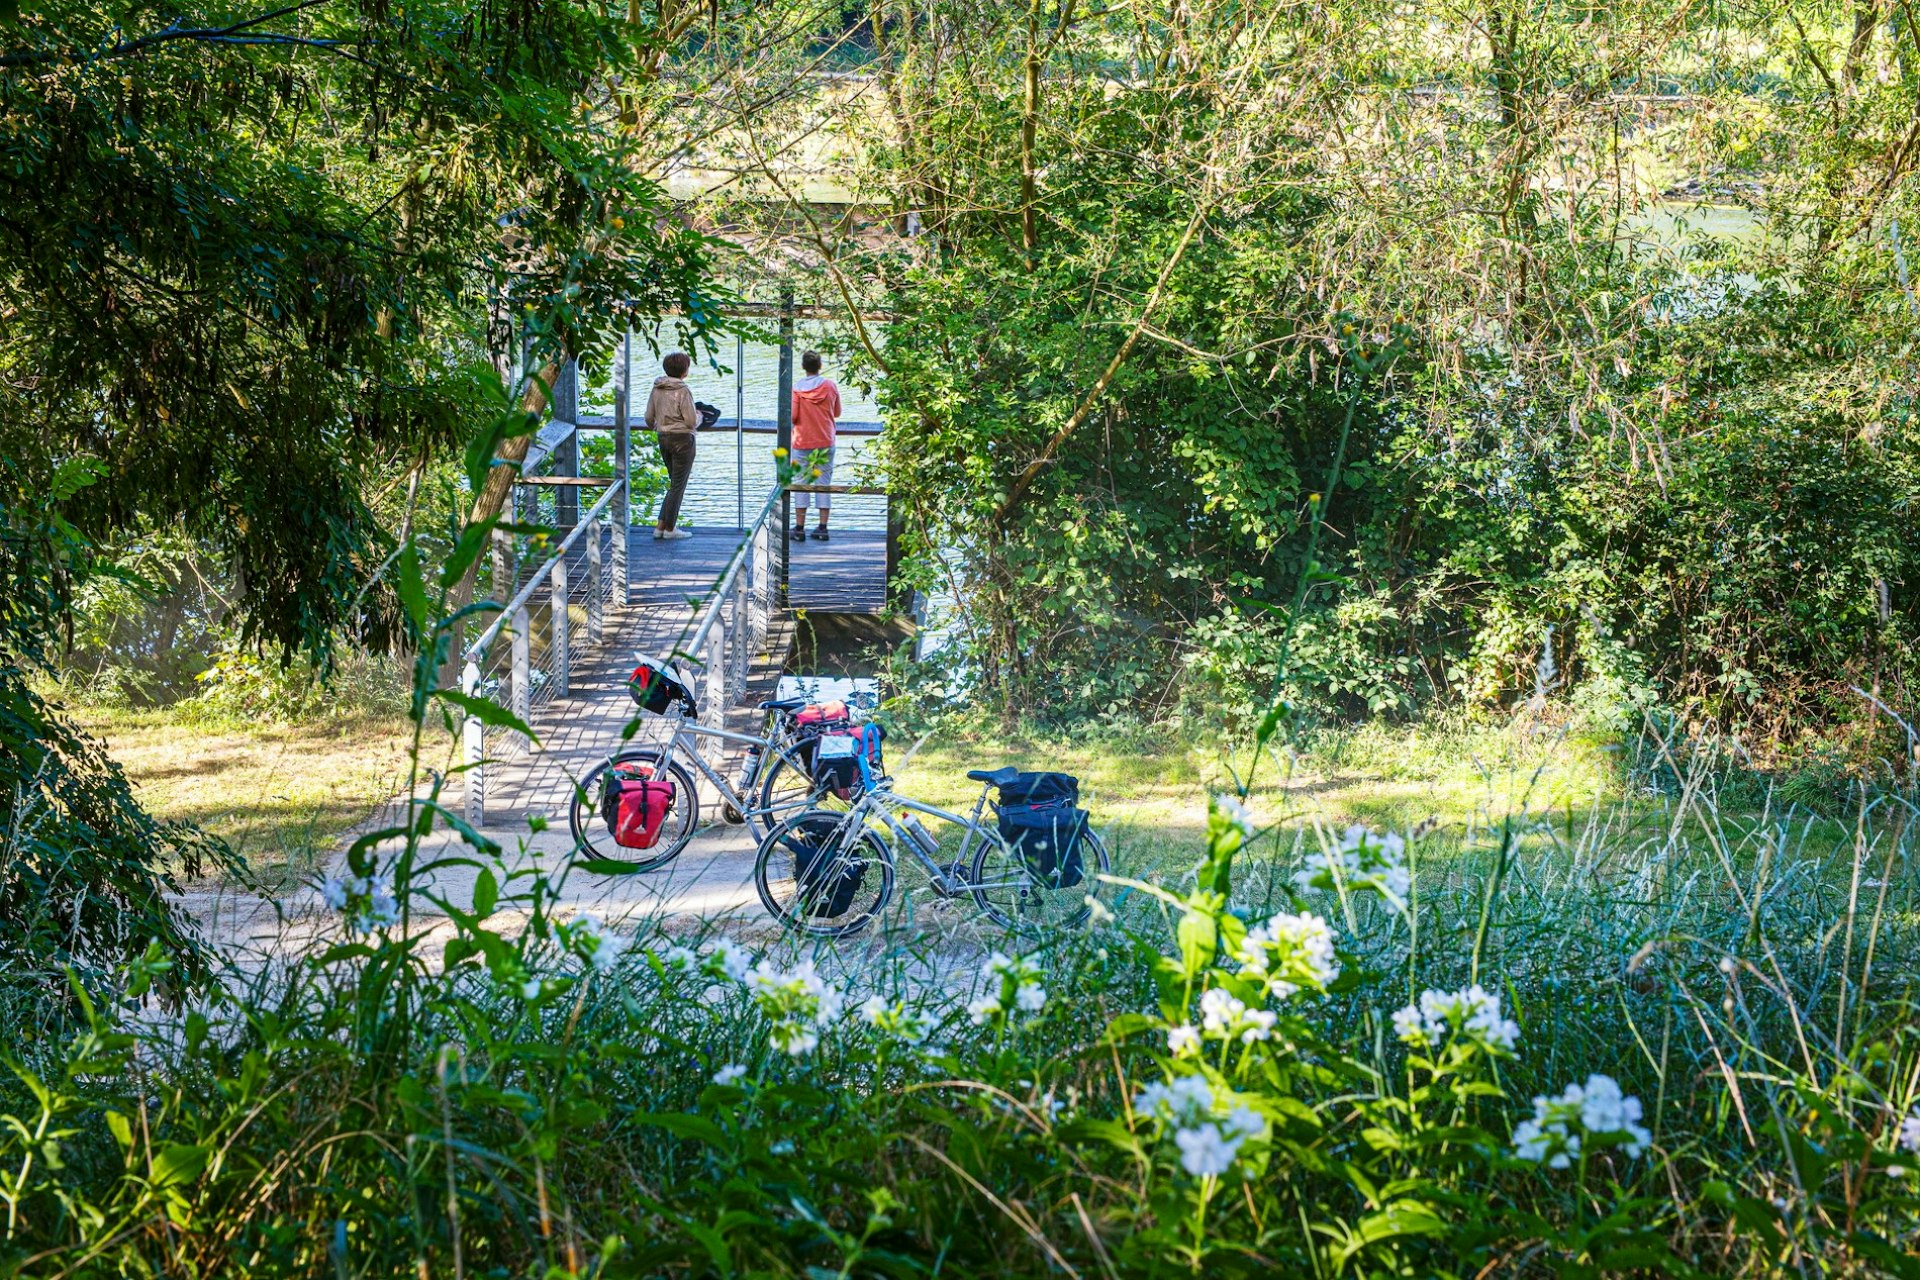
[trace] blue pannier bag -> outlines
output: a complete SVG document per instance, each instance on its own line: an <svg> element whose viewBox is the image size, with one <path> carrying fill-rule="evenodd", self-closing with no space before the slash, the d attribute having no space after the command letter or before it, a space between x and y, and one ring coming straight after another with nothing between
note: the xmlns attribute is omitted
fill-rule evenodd
<svg viewBox="0 0 1920 1280"><path fill-rule="evenodd" d="M1013 781L998 788L997 823L1000 835L1038 878L1051 888L1068 888L1079 884L1085 876L1080 845L1091 815L1078 807L1078 780L1071 775L1054 772L1023 772Z"/></svg>
<svg viewBox="0 0 1920 1280"><path fill-rule="evenodd" d="M855 792L868 790L885 775L882 753L883 732L880 725L868 723L847 728L827 730L816 742L812 769L814 784L843 800L851 798Z"/></svg>

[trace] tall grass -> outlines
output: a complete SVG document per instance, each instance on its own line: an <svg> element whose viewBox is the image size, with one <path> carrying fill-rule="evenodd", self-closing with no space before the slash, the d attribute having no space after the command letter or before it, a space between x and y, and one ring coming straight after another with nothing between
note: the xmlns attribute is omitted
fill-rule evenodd
<svg viewBox="0 0 1920 1280"><path fill-rule="evenodd" d="M1865 795L1850 826L1792 813L1723 811L1698 775L1650 817L1644 800L1551 814L1517 810L1496 826L1412 841L1405 903L1351 884L1299 891L1294 874L1339 835L1303 820L1250 836L1217 811L1207 858L1191 882L1107 887L1114 920L1030 949L1045 1007L968 1016L967 1003L994 990L980 943L897 934L811 951L756 930L737 941L767 966L757 992L699 949L713 934L640 918L603 931L551 905L559 883L508 866L480 842L477 900L431 903L394 886L410 909L448 912L453 940L430 952L416 929L333 927L318 945L236 970L178 1018L139 1008L157 958L65 1010L7 1006L13 1077L0 1093L0 1254L9 1273L38 1275L923 1274L1574 1274L1913 1275L1920 1211L1899 1130L1920 1099L1915 977L1920 935L1910 796ZM1341 950L1339 979L1270 1002L1281 1018L1272 1041L1206 1042L1197 1056L1170 1052L1165 1029L1198 1018L1202 991L1249 992L1232 952L1248 921L1302 909L1325 917ZM1638 1157L1596 1138L1579 1166L1557 1171L1513 1156L1513 1128L1532 1104L1599 1073L1641 1100L1652 1146ZM1520 1026L1512 1053L1457 1042L1426 1052L1398 1040L1390 1015L1420 993L1478 981ZM1156 1120L1137 1100L1149 1082L1207 1080L1220 1118L1242 1104L1263 1126L1219 1177L1184 1167L1174 1111ZM803 962L845 1000L816 1025ZM819 1035L805 1054L780 1051L794 1025ZM878 1027L857 1010L876 994L886 1008Z"/></svg>

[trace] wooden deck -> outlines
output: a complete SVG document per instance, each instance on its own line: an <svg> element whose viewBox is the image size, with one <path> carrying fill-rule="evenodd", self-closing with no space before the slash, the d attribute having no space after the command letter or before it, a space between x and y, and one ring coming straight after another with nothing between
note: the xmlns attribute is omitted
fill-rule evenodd
<svg viewBox="0 0 1920 1280"><path fill-rule="evenodd" d="M853 529L835 532L828 542L789 543L789 607L798 611L871 614L883 611L886 601L886 537L883 532ZM635 605L676 615L683 608L689 620L698 614L688 601L703 602L721 577L742 536L734 529L695 529L691 538L673 541L654 540L650 527L635 525L629 539L629 573Z"/></svg>

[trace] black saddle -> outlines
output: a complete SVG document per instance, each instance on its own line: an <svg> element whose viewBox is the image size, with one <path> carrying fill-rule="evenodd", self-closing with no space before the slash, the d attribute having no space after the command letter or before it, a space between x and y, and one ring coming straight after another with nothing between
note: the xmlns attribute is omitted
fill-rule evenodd
<svg viewBox="0 0 1920 1280"><path fill-rule="evenodd" d="M1004 787L1016 781L1020 775L1020 771L1012 766L1004 766L994 771L976 770L969 770L966 777L973 781L989 784L998 787Z"/></svg>
<svg viewBox="0 0 1920 1280"><path fill-rule="evenodd" d="M760 705L762 711L797 711L808 705L808 700L804 698L790 698L768 701Z"/></svg>

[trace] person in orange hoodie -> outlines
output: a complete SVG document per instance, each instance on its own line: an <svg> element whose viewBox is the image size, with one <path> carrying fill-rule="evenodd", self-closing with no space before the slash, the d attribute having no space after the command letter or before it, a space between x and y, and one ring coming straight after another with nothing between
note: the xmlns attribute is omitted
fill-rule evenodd
<svg viewBox="0 0 1920 1280"><path fill-rule="evenodd" d="M843 410L837 384L821 375L822 359L818 351L808 350L802 356L803 377L794 382L792 397L792 440L795 483L832 485L837 420ZM789 537L797 543L807 539L806 518L810 498L817 498L818 524L811 537L826 542L831 504L831 493L810 494L802 492L793 494L797 522Z"/></svg>

